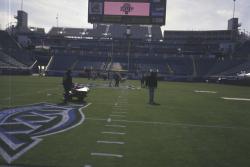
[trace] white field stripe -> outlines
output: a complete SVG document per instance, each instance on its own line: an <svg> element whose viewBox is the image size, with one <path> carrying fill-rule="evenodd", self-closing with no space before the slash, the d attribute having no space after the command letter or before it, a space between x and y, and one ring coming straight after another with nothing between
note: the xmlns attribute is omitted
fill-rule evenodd
<svg viewBox="0 0 250 167"><path fill-rule="evenodd" d="M113 111L122 112L127 112L129 110L126 108L116 108L112 110L115 110Z"/></svg>
<svg viewBox="0 0 250 167"><path fill-rule="evenodd" d="M126 100L121 100L117 103L120 104L127 104L129 102Z"/></svg>
<svg viewBox="0 0 250 167"><path fill-rule="evenodd" d="M118 109L125 108L128 106L126 105L120 105L118 106L113 106L114 109Z"/></svg>
<svg viewBox="0 0 250 167"><path fill-rule="evenodd" d="M127 108L128 106L128 104L121 104L117 106L113 106L114 109L121 108Z"/></svg>
<svg viewBox="0 0 250 167"><path fill-rule="evenodd" d="M216 94L218 92L214 91L210 91L200 90L196 90L193 92L200 93L205 93Z"/></svg>
<svg viewBox="0 0 250 167"><path fill-rule="evenodd" d="M110 117L127 117L124 115L110 115Z"/></svg>
<svg viewBox="0 0 250 167"><path fill-rule="evenodd" d="M125 107L122 107L118 108L112 108L113 111L127 111L129 110Z"/></svg>
<svg viewBox="0 0 250 167"><path fill-rule="evenodd" d="M223 129L227 129L244 130L250 130L250 128L246 127L234 127L230 126L216 125L207 125L195 124L179 123L163 122L159 122L143 121L137 121L121 120L111 120L114 122L118 122L133 123L144 124L159 125L172 126L189 127L206 128L212 128ZM107 119L95 118L86 118L87 120L100 121L107 121Z"/></svg>
<svg viewBox="0 0 250 167"><path fill-rule="evenodd" d="M104 125L107 127L113 127L122 128L126 128L126 126L122 125Z"/></svg>
<svg viewBox="0 0 250 167"><path fill-rule="evenodd" d="M110 157L122 158L124 156L122 155L116 154L102 153L91 153L92 156L97 156Z"/></svg>
<svg viewBox="0 0 250 167"><path fill-rule="evenodd" d="M97 143L104 144L113 144L124 145L125 143L126 142L113 141L97 141Z"/></svg>
<svg viewBox="0 0 250 167"><path fill-rule="evenodd" d="M111 113L115 114L127 114L127 112L123 112L122 112L115 111Z"/></svg>
<svg viewBox="0 0 250 167"><path fill-rule="evenodd" d="M136 121L120 120L111 120L114 122L119 122L134 123L150 124L158 125L162 125L175 126L193 127L206 128L213 128L228 129L241 129L250 130L250 128L232 127L225 126L215 125L205 125L193 124L177 123L160 122L152 122L148 121L150 122L144 121Z"/></svg>
<svg viewBox="0 0 250 167"><path fill-rule="evenodd" d="M127 133L117 132L102 132L100 133L105 134L118 135L125 135Z"/></svg>
<svg viewBox="0 0 250 167"><path fill-rule="evenodd" d="M225 97L221 97L222 99L227 100L241 101L250 101L250 99L244 98L233 98Z"/></svg>

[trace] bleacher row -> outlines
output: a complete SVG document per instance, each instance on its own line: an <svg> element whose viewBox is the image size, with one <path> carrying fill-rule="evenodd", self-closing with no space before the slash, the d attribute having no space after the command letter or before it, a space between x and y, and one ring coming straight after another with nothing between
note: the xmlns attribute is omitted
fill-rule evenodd
<svg viewBox="0 0 250 167"><path fill-rule="evenodd" d="M29 67L36 61L32 59L32 55L33 56L31 52L23 50L22 48L15 39L6 32L4 31L0 31L0 54L1 68L7 67L12 68L17 68L24 69Z"/></svg>
<svg viewBox="0 0 250 167"><path fill-rule="evenodd" d="M99 38L106 37L118 39L122 39L126 38L127 25L112 24L108 25L98 24L94 25L93 29L74 28L54 27L50 30L48 34L51 36L56 36L61 35L71 37L77 36L80 37L88 37ZM160 26L146 26L132 25L134 26L130 26L130 28L131 38L136 39L144 39L150 36L153 40L159 40L163 38Z"/></svg>
<svg viewBox="0 0 250 167"><path fill-rule="evenodd" d="M181 57L170 57L165 59L159 59L153 62L145 58L145 60L133 58L130 62L129 68L131 72L146 72L152 69L158 69L160 73L168 75L187 76L193 76L200 77L204 76L221 75L235 75L243 70L250 73L250 61L240 60L235 59L231 60L232 59L219 60L215 58L203 58ZM54 56L48 68L49 71L64 71L67 69L71 69L74 71L83 71L86 69L91 69L101 71L106 70L112 70L123 71L128 69L128 64L127 59L119 59L119 61L114 61L110 66L109 64L109 69L106 68L108 63L103 58L103 61L98 60L98 58L94 59L90 57L86 58L87 57L71 56Z"/></svg>

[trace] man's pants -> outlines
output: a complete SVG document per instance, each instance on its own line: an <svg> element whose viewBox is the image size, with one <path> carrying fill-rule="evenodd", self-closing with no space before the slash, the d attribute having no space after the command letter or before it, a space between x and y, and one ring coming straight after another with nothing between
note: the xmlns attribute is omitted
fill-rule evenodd
<svg viewBox="0 0 250 167"><path fill-rule="evenodd" d="M149 87L149 102L150 104L154 103L154 87Z"/></svg>

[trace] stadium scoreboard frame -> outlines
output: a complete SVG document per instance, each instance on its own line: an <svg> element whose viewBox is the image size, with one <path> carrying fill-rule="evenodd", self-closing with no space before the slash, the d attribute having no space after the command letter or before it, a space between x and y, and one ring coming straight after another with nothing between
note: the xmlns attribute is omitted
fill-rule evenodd
<svg viewBox="0 0 250 167"><path fill-rule="evenodd" d="M165 25L166 13L166 6L167 0L89 0L88 11L88 22L91 23L105 23L110 24L108 23L126 24L155 25Z"/></svg>

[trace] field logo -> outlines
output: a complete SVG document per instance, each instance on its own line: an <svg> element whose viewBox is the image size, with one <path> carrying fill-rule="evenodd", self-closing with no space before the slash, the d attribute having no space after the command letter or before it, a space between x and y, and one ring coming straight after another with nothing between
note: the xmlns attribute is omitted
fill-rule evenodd
<svg viewBox="0 0 250 167"><path fill-rule="evenodd" d="M84 117L83 113L78 110L81 107L63 106L45 103L40 104L34 105L4 110L0 112L0 155L5 159L7 163L10 163L17 159L40 142L42 141L44 137L50 135L66 131L75 127L79 125L84 121Z"/></svg>
<svg viewBox="0 0 250 167"><path fill-rule="evenodd" d="M121 11L122 11L127 15L128 14L133 10L135 9L130 5L132 4L126 3L121 7Z"/></svg>

